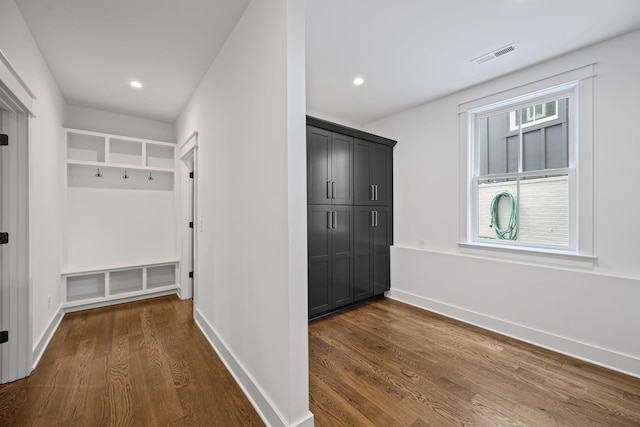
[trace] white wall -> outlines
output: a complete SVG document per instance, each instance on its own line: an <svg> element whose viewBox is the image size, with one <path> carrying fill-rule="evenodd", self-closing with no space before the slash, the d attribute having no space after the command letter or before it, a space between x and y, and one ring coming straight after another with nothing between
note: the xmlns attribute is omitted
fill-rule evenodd
<svg viewBox="0 0 640 427"><path fill-rule="evenodd" d="M62 216L61 195L61 179L62 173L61 146L62 136L61 127L65 106L65 102L22 17L13 0L1 0L0 5L0 47L20 76L36 96L33 106L36 117L31 119L29 155L30 159L29 184L29 226L31 285L31 299L33 318L32 329L34 362L44 348L44 344L52 331L50 327L57 319L61 303L59 286L61 253L61 220ZM48 304L48 296L51 296L51 305Z"/></svg>
<svg viewBox="0 0 640 427"><path fill-rule="evenodd" d="M175 184L168 174L157 174L151 187L142 172L128 171L132 179L126 182L120 179L121 170L102 170L103 177L99 180L86 179L86 171L75 169L69 171L69 184L67 188L67 201L63 271L74 271L169 261L177 259L176 226L176 196L174 192ZM175 142L174 124L84 107L68 105L63 123L65 127L124 136L168 142Z"/></svg>
<svg viewBox="0 0 640 427"><path fill-rule="evenodd" d="M640 86L638 82L640 31L631 33L454 94L368 125L365 130L399 140L394 152L395 246L392 250L392 296L458 318L635 375L640 377L640 341L637 337L640 323L640 267L637 244L640 233L640 199L633 174L640 156L640 146L632 124L636 122ZM458 246L460 217L459 198L460 155L458 105L482 97L594 62L597 75L594 80L594 152L595 250L598 257L595 267L583 269L569 266L545 266L535 261L529 262L491 260L491 255L473 256L464 254ZM417 250L419 239L426 240L426 250Z"/></svg>
<svg viewBox="0 0 640 427"><path fill-rule="evenodd" d="M304 33L304 3L297 0L254 0L250 4L176 123L178 143L185 141L193 131L198 131L197 189L198 217L203 223L198 236L198 255L195 275L198 282L195 304L196 320L263 417L270 425L312 425L313 419L308 410L306 248Z"/></svg>
<svg viewBox="0 0 640 427"><path fill-rule="evenodd" d="M155 140L167 142L175 142L175 130L173 124L159 121L104 111L81 106L69 105L67 108L63 123L65 127L139 138Z"/></svg>
<svg viewBox="0 0 640 427"><path fill-rule="evenodd" d="M66 241L63 271L82 271L174 261L178 259L175 235L175 196L173 191L173 177L156 177L154 183L163 179L167 185L157 190L148 190L142 186L135 188L95 188L87 185L87 180L99 180L91 175L87 178L86 170L82 170L84 176L76 179L78 185L70 185L67 190ZM122 181L120 170L101 171L103 176L100 180L108 179L107 174L118 174L112 179ZM148 174L136 173L127 182L135 180L146 183ZM79 172L70 170L70 180L74 179L71 175Z"/></svg>

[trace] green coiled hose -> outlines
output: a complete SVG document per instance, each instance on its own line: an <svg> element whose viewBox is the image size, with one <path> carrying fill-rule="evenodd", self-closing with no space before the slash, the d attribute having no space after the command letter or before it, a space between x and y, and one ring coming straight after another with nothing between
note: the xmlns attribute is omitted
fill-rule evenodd
<svg viewBox="0 0 640 427"><path fill-rule="evenodd" d="M516 240L517 236L517 204L515 198L510 192L505 190L496 194L492 201L490 206L491 220L491 227L494 228L499 239L506 240ZM506 228L500 228L499 219L499 202L502 197L506 197L509 198L511 206L511 211L508 224Z"/></svg>

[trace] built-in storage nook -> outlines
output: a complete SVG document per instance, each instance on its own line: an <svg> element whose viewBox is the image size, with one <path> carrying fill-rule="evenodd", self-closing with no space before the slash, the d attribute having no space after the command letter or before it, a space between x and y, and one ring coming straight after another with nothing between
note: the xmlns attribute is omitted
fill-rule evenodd
<svg viewBox="0 0 640 427"><path fill-rule="evenodd" d="M393 204L392 183L393 151L396 141L307 116L307 123L308 287L308 306L309 318L315 318L359 302L382 295L390 288L390 267L389 250L393 240Z"/></svg>
<svg viewBox="0 0 640 427"><path fill-rule="evenodd" d="M107 304L117 300L135 299L175 292L178 288L179 269L176 232L176 203L174 169L176 144L72 129L66 129L66 186L65 239L62 283L65 309L79 309Z"/></svg>

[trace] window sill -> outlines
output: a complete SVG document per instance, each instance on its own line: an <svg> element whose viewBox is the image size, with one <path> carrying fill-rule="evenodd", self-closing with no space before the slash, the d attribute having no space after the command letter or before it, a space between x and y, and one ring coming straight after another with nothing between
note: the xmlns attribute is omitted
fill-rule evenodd
<svg viewBox="0 0 640 427"><path fill-rule="evenodd" d="M494 245L485 243L471 242L459 242L458 246L461 250L461 252L466 254L514 261L519 262L586 269L593 269L597 263L597 256L588 255L565 251L524 247L507 247L500 245Z"/></svg>

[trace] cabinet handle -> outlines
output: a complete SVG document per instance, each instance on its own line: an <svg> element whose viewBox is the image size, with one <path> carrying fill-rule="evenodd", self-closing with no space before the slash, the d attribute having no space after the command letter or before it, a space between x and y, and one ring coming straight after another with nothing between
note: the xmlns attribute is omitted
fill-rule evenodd
<svg viewBox="0 0 640 427"><path fill-rule="evenodd" d="M370 200L375 200L374 185L370 185L371 192L370 196Z"/></svg>
<svg viewBox="0 0 640 427"><path fill-rule="evenodd" d="M337 227L337 211L333 211L332 214L333 220L333 224L332 228L336 229Z"/></svg>
<svg viewBox="0 0 640 427"><path fill-rule="evenodd" d="M332 213L331 211L327 211L327 228L329 229L333 228L332 225Z"/></svg>
<svg viewBox="0 0 640 427"><path fill-rule="evenodd" d="M330 199L332 198L332 192L331 181L327 181L327 198Z"/></svg>
<svg viewBox="0 0 640 427"><path fill-rule="evenodd" d="M331 193L332 194L331 198L334 199L336 198L335 194L336 194L335 182L332 182Z"/></svg>
<svg viewBox="0 0 640 427"><path fill-rule="evenodd" d="M375 187L375 199L373 199L377 201L378 199L378 185L373 186Z"/></svg>
<svg viewBox="0 0 640 427"><path fill-rule="evenodd" d="M375 225L377 228L378 224L378 211L374 211L375 213Z"/></svg>
<svg viewBox="0 0 640 427"><path fill-rule="evenodd" d="M375 213L374 211L370 211L371 215L371 227L374 227L375 225Z"/></svg>

